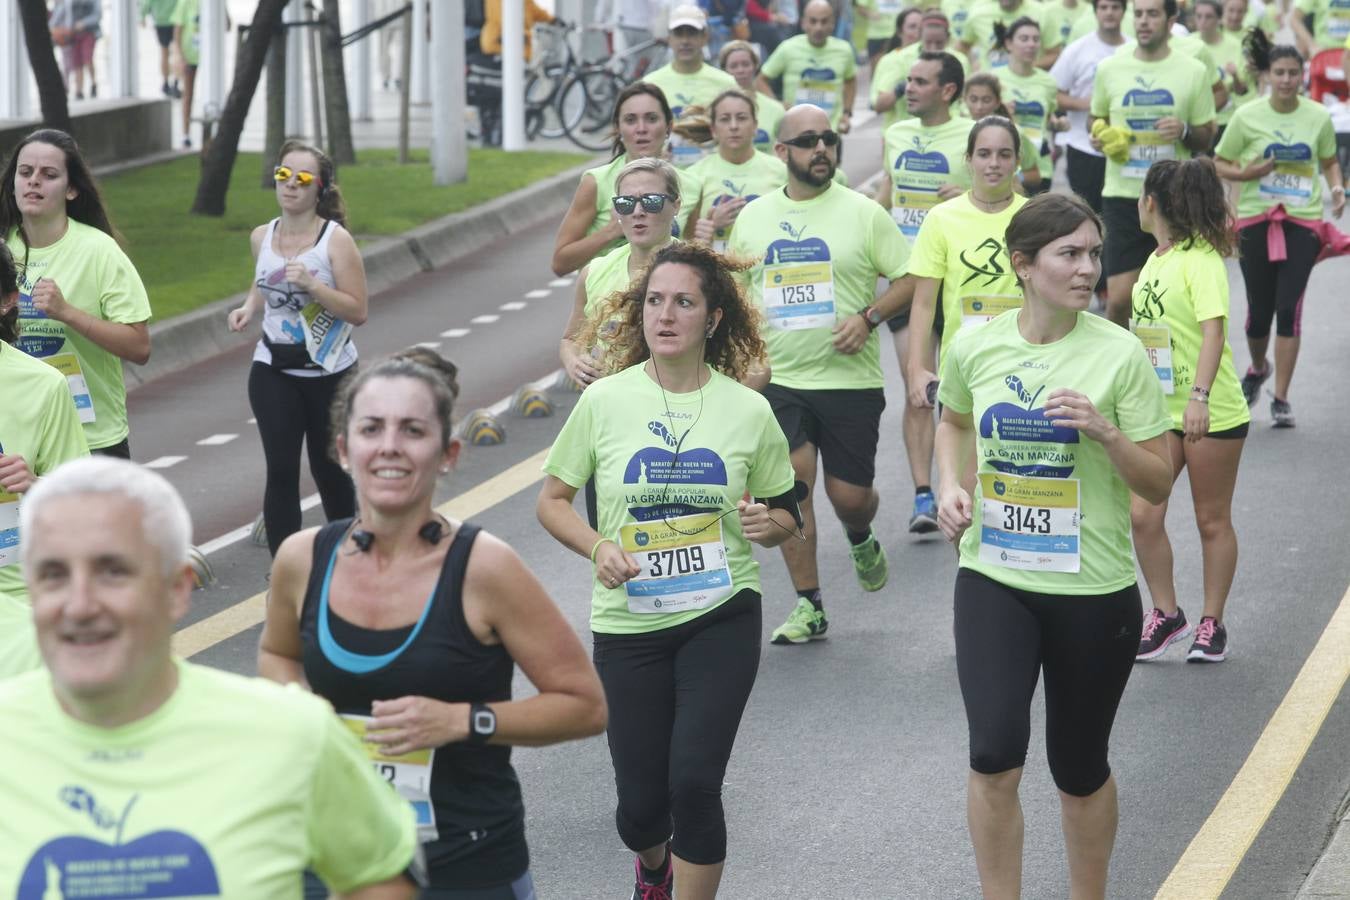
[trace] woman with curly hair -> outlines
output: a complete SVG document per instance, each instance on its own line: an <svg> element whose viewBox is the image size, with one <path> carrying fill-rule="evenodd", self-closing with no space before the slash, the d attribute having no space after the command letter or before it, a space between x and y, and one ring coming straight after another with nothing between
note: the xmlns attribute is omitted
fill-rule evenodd
<svg viewBox="0 0 1350 900"><path fill-rule="evenodd" d="M618 792L617 824L621 840L636 853L634 898L668 898L675 880L682 900L714 898L726 856L726 827L721 802L721 784L742 714L757 673L762 629L759 574L748 542L771 548L800 531L788 445L765 398L737 381L764 364L759 316L731 279L736 264L700 245L671 244L658 251L645 275L609 304L618 327L608 336L607 364L615 373L588 386L549 453L536 513L544 527L565 546L593 562L592 626L595 662L611 709L608 736ZM590 527L571 506L576 492L592 476L597 485L599 529Z"/></svg>

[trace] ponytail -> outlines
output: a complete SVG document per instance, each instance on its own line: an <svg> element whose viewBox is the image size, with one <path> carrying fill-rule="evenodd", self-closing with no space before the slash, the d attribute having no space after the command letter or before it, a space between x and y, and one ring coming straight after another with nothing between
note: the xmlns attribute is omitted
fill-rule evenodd
<svg viewBox="0 0 1350 900"><path fill-rule="evenodd" d="M1244 56L1253 70L1259 73L1269 72L1275 62L1283 58L1296 58L1301 66L1304 62L1304 58L1294 46L1273 44L1271 39L1258 25L1249 28L1243 42Z"/></svg>
<svg viewBox="0 0 1350 900"><path fill-rule="evenodd" d="M1159 214L1167 225L1174 243L1189 250L1198 240L1207 243L1223 258L1235 253L1235 231L1224 188L1211 160L1202 156L1185 161L1163 160L1155 163L1149 168L1143 189L1144 193L1154 199Z"/></svg>

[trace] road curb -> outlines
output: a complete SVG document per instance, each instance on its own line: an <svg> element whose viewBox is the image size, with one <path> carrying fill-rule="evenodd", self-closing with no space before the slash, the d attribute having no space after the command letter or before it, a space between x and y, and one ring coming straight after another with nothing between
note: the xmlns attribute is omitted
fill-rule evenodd
<svg viewBox="0 0 1350 900"><path fill-rule="evenodd" d="M1330 840L1295 897L1295 900L1350 900L1350 809L1350 794L1342 802L1337 812L1337 823Z"/></svg>
<svg viewBox="0 0 1350 900"><path fill-rule="evenodd" d="M596 164L593 160L474 207L422 225L400 235L379 240L362 248L369 293L375 294L422 272L440 268L474 254L494 241L550 220L558 220L568 207L581 174ZM246 293L239 293L180 316L150 325L152 352L150 361L144 366L123 364L124 377L128 390L149 382L176 373L219 354L257 342L257 332L231 333L224 322L228 311L242 303Z"/></svg>

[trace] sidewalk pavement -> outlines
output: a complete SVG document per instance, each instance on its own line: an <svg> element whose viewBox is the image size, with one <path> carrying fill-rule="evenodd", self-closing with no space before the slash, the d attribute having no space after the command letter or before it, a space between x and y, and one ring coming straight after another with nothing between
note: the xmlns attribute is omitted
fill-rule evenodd
<svg viewBox="0 0 1350 900"><path fill-rule="evenodd" d="M1296 900L1350 900L1350 815L1350 796L1346 797L1338 810L1336 827L1325 849L1296 896Z"/></svg>

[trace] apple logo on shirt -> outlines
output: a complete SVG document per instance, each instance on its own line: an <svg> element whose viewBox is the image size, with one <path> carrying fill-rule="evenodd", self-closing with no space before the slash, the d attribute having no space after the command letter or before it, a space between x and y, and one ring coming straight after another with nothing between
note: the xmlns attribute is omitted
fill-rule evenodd
<svg viewBox="0 0 1350 900"><path fill-rule="evenodd" d="M1073 474L1074 458L1070 451L1044 445L1075 445L1079 443L1079 433L1075 429L1055 424L1045 417L1045 409L1034 405L1047 387L1043 383L1033 393L1017 375L1008 375L1003 382L1016 400L997 402L986 408L979 419L980 437L997 441L999 446L988 449L990 464L995 470L1024 476L1067 478ZM1016 447L1012 444L1039 444L1039 447Z"/></svg>
<svg viewBox="0 0 1350 900"><path fill-rule="evenodd" d="M1311 148L1308 144L1301 142L1296 142L1293 136L1277 130L1274 133L1277 141L1267 145L1262 152L1262 158L1272 158L1277 162L1310 162L1313 157Z"/></svg>
<svg viewBox="0 0 1350 900"><path fill-rule="evenodd" d="M912 147L904 150L896 157L893 169L917 173L950 174L950 169L947 157L939 151L929 151L932 142L915 135L911 138Z"/></svg>
<svg viewBox="0 0 1350 900"><path fill-rule="evenodd" d="M828 245L820 238L803 238L806 226L796 229L788 221L781 221L780 229L790 235L793 240L776 239L769 244L765 256L765 264L772 265L805 262L829 261L830 257Z"/></svg>
<svg viewBox="0 0 1350 900"><path fill-rule="evenodd" d="M125 900L151 898L222 896L216 869L206 849L194 837L177 830L161 829L126 840L125 830L140 794L132 795L119 816L99 803L92 792L80 786L67 786L60 789L59 803L71 810L104 835L103 839L73 833L49 840L33 853L20 878L16 900L54 900L58 898L97 897L103 900Z"/></svg>
<svg viewBox="0 0 1350 900"><path fill-rule="evenodd" d="M713 450L705 448L683 448L686 432L678 438L664 422L653 418L647 428L664 446L646 446L634 453L626 466L622 477L629 514L638 522L660 521L669 518L695 514L720 512L726 501L727 470L723 459Z"/></svg>

